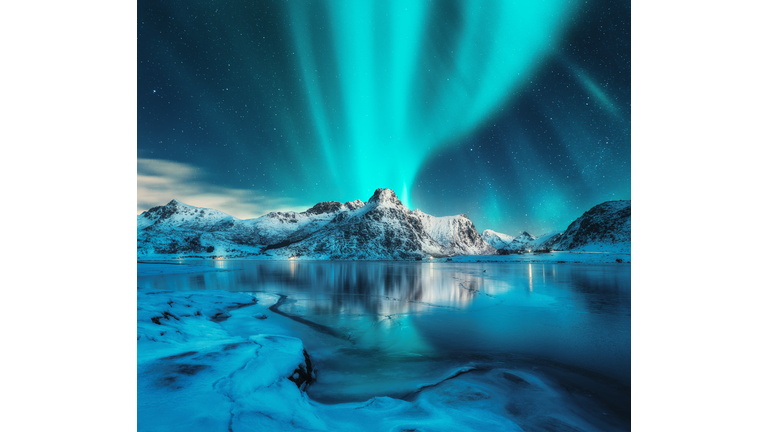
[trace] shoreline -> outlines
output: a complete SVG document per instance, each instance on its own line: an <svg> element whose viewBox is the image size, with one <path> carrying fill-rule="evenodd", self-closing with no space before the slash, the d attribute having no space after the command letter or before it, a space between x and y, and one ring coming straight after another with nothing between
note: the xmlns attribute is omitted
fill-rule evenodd
<svg viewBox="0 0 768 432"><path fill-rule="evenodd" d="M268 256L234 256L230 257L202 256L161 256L157 255L137 257L137 263L150 264L164 263L169 264L181 264L185 261L297 261L324 262L374 262L397 263L416 263L420 264L439 263L508 263L543 264L631 264L631 252L558 251L547 253L532 253L505 255L463 255L459 256L426 258L420 260L376 259L328 259L304 257L289 258Z"/></svg>

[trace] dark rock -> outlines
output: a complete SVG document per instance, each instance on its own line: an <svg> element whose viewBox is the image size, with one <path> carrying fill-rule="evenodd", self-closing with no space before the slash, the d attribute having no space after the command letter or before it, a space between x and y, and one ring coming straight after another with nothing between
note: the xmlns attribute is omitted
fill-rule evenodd
<svg viewBox="0 0 768 432"><path fill-rule="evenodd" d="M378 188L374 193L368 201L368 203L374 203L389 202L398 205L402 206L402 203L396 195L391 189L383 188Z"/></svg>
<svg viewBox="0 0 768 432"><path fill-rule="evenodd" d="M227 319L232 316L229 312L225 311L221 311L216 313L211 317L211 321L218 323L228 320Z"/></svg>
<svg viewBox="0 0 768 432"><path fill-rule="evenodd" d="M305 391L307 387L315 380L315 372L312 366L310 358L306 350L303 350L305 361L304 365L300 365L295 369L293 374L287 378L295 383L300 390Z"/></svg>

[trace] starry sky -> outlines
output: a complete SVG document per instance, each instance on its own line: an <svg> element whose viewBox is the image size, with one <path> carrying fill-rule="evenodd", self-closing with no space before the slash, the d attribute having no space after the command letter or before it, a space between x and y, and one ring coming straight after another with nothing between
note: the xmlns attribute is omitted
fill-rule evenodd
<svg viewBox="0 0 768 432"><path fill-rule="evenodd" d="M524 230L536 235L563 229L586 210L608 200L631 199L630 1L554 1L409 1L151 1L139 0L137 19L137 213L175 198L190 205L215 208L245 220L276 210L304 210L321 201L367 200L379 186L393 189L408 207L438 216L468 214L479 231L490 229L515 236Z"/></svg>

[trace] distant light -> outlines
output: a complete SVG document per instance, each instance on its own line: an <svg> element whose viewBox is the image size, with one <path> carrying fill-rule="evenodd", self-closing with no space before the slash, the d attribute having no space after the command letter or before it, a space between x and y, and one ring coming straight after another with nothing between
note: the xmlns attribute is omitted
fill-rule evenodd
<svg viewBox="0 0 768 432"><path fill-rule="evenodd" d="M295 256L293 256L288 259L292 260L297 259L297 257Z"/></svg>

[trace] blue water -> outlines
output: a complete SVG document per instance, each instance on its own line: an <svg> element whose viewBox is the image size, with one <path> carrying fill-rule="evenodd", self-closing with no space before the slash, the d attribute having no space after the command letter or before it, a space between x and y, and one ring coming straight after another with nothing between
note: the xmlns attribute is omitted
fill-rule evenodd
<svg viewBox="0 0 768 432"><path fill-rule="evenodd" d="M496 367L524 367L550 374L568 382L589 380L583 385L599 392L591 383L609 383L611 399L617 390L628 413L631 366L631 270L629 265L482 263L331 262L288 261L190 261L232 271L193 274L140 277L137 284L142 288L184 290L216 289L257 293L261 304L272 304L282 297L279 313L272 313L269 319L286 327L287 331L303 340L318 370L318 382L309 389L310 396L324 402L363 400L379 395L405 397L421 384L439 379L457 367L472 365L480 369Z"/></svg>

